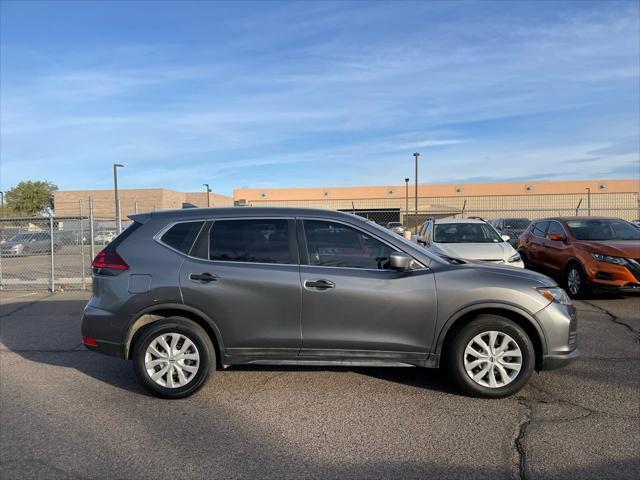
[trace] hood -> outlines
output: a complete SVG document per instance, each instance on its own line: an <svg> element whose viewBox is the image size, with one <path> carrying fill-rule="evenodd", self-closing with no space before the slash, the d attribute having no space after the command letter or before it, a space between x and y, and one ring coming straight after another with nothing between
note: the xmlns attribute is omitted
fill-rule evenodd
<svg viewBox="0 0 640 480"><path fill-rule="evenodd" d="M1 244L3 249L4 248L7 249L11 248L15 246L20 246L25 244L25 242L16 242L6 241Z"/></svg>
<svg viewBox="0 0 640 480"><path fill-rule="evenodd" d="M640 258L640 242L633 240L596 241L589 241L575 240L573 243L574 247L582 249L590 252L613 256L631 258Z"/></svg>
<svg viewBox="0 0 640 480"><path fill-rule="evenodd" d="M474 260L506 260L517 253L513 247L507 242L497 242L495 243L434 243L432 247L435 253L446 256L463 259Z"/></svg>
<svg viewBox="0 0 640 480"><path fill-rule="evenodd" d="M515 268L507 265L497 265L480 262L472 262L465 265L463 267L478 269L482 270L484 272L499 275L503 275L533 282L539 286L552 287L558 286L557 282L551 278L543 274L531 270Z"/></svg>

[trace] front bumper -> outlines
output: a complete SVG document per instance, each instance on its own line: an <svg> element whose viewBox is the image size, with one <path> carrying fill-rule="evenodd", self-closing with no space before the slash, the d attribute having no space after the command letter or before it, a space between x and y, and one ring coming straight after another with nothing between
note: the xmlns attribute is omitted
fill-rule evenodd
<svg viewBox="0 0 640 480"><path fill-rule="evenodd" d="M581 355L580 350L576 349L572 351L564 354L560 354L546 355L543 357L542 370L553 370L561 368L567 365L580 357Z"/></svg>

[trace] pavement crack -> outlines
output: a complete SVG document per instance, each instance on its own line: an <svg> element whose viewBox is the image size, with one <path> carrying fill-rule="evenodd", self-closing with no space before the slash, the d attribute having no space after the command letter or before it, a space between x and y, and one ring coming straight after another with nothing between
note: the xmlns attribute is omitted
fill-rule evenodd
<svg viewBox="0 0 640 480"><path fill-rule="evenodd" d="M583 300L583 302L604 314L614 323L620 325L624 327L631 332L635 342L640 343L640 331L636 330L630 325L624 322L618 317L614 314L605 308L588 301Z"/></svg>
<svg viewBox="0 0 640 480"><path fill-rule="evenodd" d="M533 401L521 396L516 398L519 404L526 408L526 413L519 425L517 432L518 432L514 440L514 444L517 464L517 478L520 480L527 480L527 458L526 449L524 444L527 431L532 419L533 409Z"/></svg>

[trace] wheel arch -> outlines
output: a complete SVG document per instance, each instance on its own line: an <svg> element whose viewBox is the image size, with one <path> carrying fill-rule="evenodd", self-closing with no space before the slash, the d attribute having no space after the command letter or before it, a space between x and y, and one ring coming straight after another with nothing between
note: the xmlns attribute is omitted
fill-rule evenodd
<svg viewBox="0 0 640 480"><path fill-rule="evenodd" d="M145 309L138 313L130 324L127 333L124 344L125 346L125 358L130 359L132 354L135 343L146 326L150 325L157 321L167 318L177 316L186 318L191 320L203 328L208 335L213 345L216 355L216 362L218 367L223 367L223 358L224 346L221 334L219 329L215 323L210 317L199 310L183 304L159 304Z"/></svg>
<svg viewBox="0 0 640 480"><path fill-rule="evenodd" d="M440 333L438 339L436 346L436 352L442 360L447 353L447 349L450 342L459 329L471 322L478 316L482 314L487 314L501 316L513 321L522 328L532 341L536 358L535 365L536 370L542 369L543 361L544 357L547 353L546 337L542 328L533 316L519 308L515 306L506 304L483 304L467 307L457 312L449 319Z"/></svg>

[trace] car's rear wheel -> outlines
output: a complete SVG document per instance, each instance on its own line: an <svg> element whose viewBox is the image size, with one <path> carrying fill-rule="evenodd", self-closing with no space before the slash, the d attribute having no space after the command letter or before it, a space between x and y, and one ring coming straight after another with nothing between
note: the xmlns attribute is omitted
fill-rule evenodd
<svg viewBox="0 0 640 480"><path fill-rule="evenodd" d="M531 339L521 327L511 320L500 316L483 314L465 325L454 334L450 344L445 346L447 367L457 385L468 394L479 397L492 398L507 397L519 391L528 381L534 369L535 363L535 353Z"/></svg>
<svg viewBox="0 0 640 480"><path fill-rule="evenodd" d="M574 261L568 265L565 274L565 285L570 296L574 298L583 298L588 292L588 288L586 284L586 277L583 270L579 264Z"/></svg>
<svg viewBox="0 0 640 480"><path fill-rule="evenodd" d="M153 323L145 329L135 343L133 354L134 369L143 386L155 395L164 398L181 398L189 396L203 386L211 372L215 370L215 352L208 335L201 327L191 320L180 317L173 317Z"/></svg>

